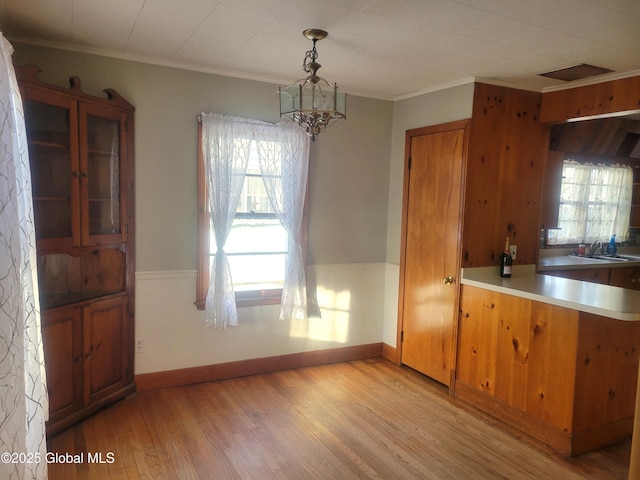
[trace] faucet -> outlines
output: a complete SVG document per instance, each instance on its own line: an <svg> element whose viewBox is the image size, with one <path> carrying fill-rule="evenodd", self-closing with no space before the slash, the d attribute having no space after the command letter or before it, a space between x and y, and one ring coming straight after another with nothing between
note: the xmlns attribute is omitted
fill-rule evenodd
<svg viewBox="0 0 640 480"><path fill-rule="evenodd" d="M604 255L604 251L603 249L602 242L598 240L597 240L592 243L589 253L592 256L597 254L598 247L600 250L600 255Z"/></svg>

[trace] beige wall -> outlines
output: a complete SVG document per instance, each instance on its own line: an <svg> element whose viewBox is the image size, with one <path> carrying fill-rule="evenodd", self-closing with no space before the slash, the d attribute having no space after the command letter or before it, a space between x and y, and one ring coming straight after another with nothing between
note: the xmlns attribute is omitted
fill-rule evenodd
<svg viewBox="0 0 640 480"><path fill-rule="evenodd" d="M405 134L407 130L470 118L472 113L474 84L467 84L394 102L391 147L391 156L389 168L389 190L386 257L387 267L386 281L385 312L383 324L383 342L391 346L396 346L398 290L402 211L402 197L404 174Z"/></svg>
<svg viewBox="0 0 640 480"><path fill-rule="evenodd" d="M136 107L135 128L136 168L136 337L145 340L145 353L136 356L136 374L382 341L395 346L404 144L404 130L470 117L473 87L467 85L396 102L352 96L348 97L348 119L323 132L312 146L310 162L308 263L311 292L317 298L322 317L295 324L278 320L278 307L240 308L240 326L220 331L204 327L202 315L193 305L195 289L195 261L196 115L202 111L212 111L274 122L278 120L276 85L72 52L14 43L14 65L33 63L43 68L39 79L66 87L70 75L80 76L84 92L99 96L103 88L113 88Z"/></svg>
<svg viewBox="0 0 640 480"><path fill-rule="evenodd" d="M196 116L204 110L274 122L278 120L277 85L194 72L102 57L16 44L13 64L36 63L42 70L39 79L67 87L69 75L79 76L85 93L100 95L103 88L113 88L135 106L136 189L137 271L195 269ZM309 264L380 262L385 261L388 185L387 176L389 160L392 102L349 96L348 101L348 120L337 124L323 133L312 146L309 194Z"/></svg>
<svg viewBox="0 0 640 480"><path fill-rule="evenodd" d="M474 83L469 83L462 85L426 94L417 97L401 100L394 102L390 168L389 179L389 211L387 229L387 262L395 265L399 264L400 252L402 201L402 194L404 174L405 134L407 130L445 123L453 121L471 118L473 103Z"/></svg>
<svg viewBox="0 0 640 480"><path fill-rule="evenodd" d="M84 92L100 96L103 88L113 88L136 107L135 122L136 186L136 337L145 341L145 352L136 356L136 374L381 341L384 301L389 157L392 110L392 102L353 96L348 98L348 119L323 132L312 146L310 162L308 263L311 292L318 302L322 318L298 322L279 321L277 307L243 308L239 310L240 326L220 331L203 326L203 314L195 309L196 187L196 115L202 111L212 111L274 122L278 120L276 85L15 43L14 65L33 63L41 66L40 80L67 87L69 75L80 76Z"/></svg>

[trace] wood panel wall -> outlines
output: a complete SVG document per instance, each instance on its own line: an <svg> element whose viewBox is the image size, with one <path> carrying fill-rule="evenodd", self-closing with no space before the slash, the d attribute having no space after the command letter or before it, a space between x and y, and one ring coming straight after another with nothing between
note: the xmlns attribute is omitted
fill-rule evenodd
<svg viewBox="0 0 640 480"><path fill-rule="evenodd" d="M576 376L576 402L574 416L573 431L580 432L588 430L599 424L611 424L634 416L635 407L635 395L638 371L638 355L640 344L640 330L638 322L615 321L603 322L601 317L591 314L580 312L580 340L577 353ZM581 401L589 397L589 402Z"/></svg>
<svg viewBox="0 0 640 480"><path fill-rule="evenodd" d="M549 229L557 228L559 217L559 206L561 193L564 152L548 150L546 159L542 189L540 223L540 228Z"/></svg>
<svg viewBox="0 0 640 480"><path fill-rule="evenodd" d="M640 323L625 322L469 286L462 285L455 395L566 453L578 454L613 442L630 435L633 421L640 341Z"/></svg>
<svg viewBox="0 0 640 480"><path fill-rule="evenodd" d="M519 246L515 264L532 264L536 262L539 236L538 228L545 157L548 143L548 126L539 122L542 94L503 87L478 83L475 88L469 141L463 235L462 267L473 267L498 265L498 258L504 247L505 237L509 236L512 244Z"/></svg>
<svg viewBox="0 0 640 480"><path fill-rule="evenodd" d="M640 76L628 78L570 89L544 93L542 97L542 103L540 115L540 121L546 123L556 123L584 117L612 114L628 111L640 110Z"/></svg>
<svg viewBox="0 0 640 480"><path fill-rule="evenodd" d="M460 382L520 410L547 422L560 430L570 431L572 422L578 327L578 311L559 308L554 312L549 305L464 285L462 289L458 360L456 383ZM554 323L552 318L554 314L562 319Z"/></svg>

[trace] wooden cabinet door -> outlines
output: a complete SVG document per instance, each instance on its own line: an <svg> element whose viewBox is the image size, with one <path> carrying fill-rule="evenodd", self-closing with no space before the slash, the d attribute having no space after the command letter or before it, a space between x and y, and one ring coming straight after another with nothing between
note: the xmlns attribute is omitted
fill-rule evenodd
<svg viewBox="0 0 640 480"><path fill-rule="evenodd" d="M127 311L127 297L116 297L102 301L98 301L83 307L84 394L84 404L92 403L117 391L125 386L131 375L129 362L126 360L131 336Z"/></svg>
<svg viewBox="0 0 640 480"><path fill-rule="evenodd" d="M450 385L454 367L455 353L455 336L457 323L460 261L460 235L463 176L463 161L465 152L466 121L406 132L410 167L406 171L403 220L403 251L401 255L401 296L402 332L401 359L403 363L446 385Z"/></svg>
<svg viewBox="0 0 640 480"><path fill-rule="evenodd" d="M49 401L49 422L52 423L82 408L82 370L83 356L82 351L81 308L67 308L41 312L43 344Z"/></svg>

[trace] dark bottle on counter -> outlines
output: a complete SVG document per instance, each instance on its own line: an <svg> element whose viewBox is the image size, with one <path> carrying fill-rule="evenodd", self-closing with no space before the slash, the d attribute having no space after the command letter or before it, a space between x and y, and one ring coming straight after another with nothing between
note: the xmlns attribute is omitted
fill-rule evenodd
<svg viewBox="0 0 640 480"><path fill-rule="evenodd" d="M504 252L500 256L500 276L507 278L511 277L512 267L512 258L510 253L509 244L509 237L506 237L506 241L505 248Z"/></svg>

